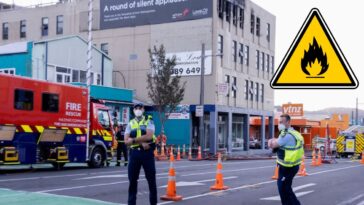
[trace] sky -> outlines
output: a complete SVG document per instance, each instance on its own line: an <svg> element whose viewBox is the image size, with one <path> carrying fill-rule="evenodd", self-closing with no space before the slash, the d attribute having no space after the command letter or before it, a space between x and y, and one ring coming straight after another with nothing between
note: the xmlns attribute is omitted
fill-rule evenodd
<svg viewBox="0 0 364 205"><path fill-rule="evenodd" d="M364 19L364 1L360 0L266 0L251 0L276 16L276 34L275 67L276 69L279 65L311 9L315 7L319 9L321 13L342 51L349 63L359 82L359 87L354 90L275 90L275 105L279 105L290 102L293 103L304 103L304 110L317 110L329 107L355 107L356 98L359 97L359 108L364 109L364 55L363 49L364 45L364 26L360 20ZM54 0L14 0L15 4L26 6L27 5L32 5L41 3L54 2ZM0 0L6 3L12 3L13 0Z"/></svg>

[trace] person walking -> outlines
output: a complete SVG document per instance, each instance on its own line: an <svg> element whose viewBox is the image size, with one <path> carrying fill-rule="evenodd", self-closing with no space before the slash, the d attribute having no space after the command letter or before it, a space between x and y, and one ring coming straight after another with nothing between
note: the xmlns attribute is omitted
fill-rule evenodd
<svg viewBox="0 0 364 205"><path fill-rule="evenodd" d="M130 146L130 155L128 169L129 186L128 195L128 205L135 205L137 197L137 188L140 171L141 167L143 167L145 174L149 187L149 200L151 205L156 205L157 203L156 171L155 164L154 154L155 144L155 138L153 138L155 130L154 122L143 115L144 111L144 106L140 103L136 103L133 110L134 112L135 118L130 121L127 126L125 132L125 143Z"/></svg>
<svg viewBox="0 0 364 205"><path fill-rule="evenodd" d="M117 145L117 161L116 166L120 166L121 160L121 153L123 153L124 161L124 166L127 166L128 164L128 158L127 147L124 140L124 134L122 128L117 125L114 124L114 128L116 135L116 139L118 144Z"/></svg>
<svg viewBox="0 0 364 205"><path fill-rule="evenodd" d="M304 154L304 148L303 150L304 140L302 135L291 127L291 118L288 114L284 114L280 116L278 128L281 132L277 140L276 138L268 140L268 146L277 152L277 161L279 168L277 184L279 193L281 200L282 205L300 205L300 203L292 189L292 185L293 179L299 170L300 165Z"/></svg>

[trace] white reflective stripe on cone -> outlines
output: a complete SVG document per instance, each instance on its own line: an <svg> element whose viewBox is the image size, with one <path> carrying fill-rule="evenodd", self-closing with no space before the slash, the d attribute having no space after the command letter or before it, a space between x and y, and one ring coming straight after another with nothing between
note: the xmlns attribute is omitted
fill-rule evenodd
<svg viewBox="0 0 364 205"><path fill-rule="evenodd" d="M176 181L176 177L174 176L169 176L168 179L168 181Z"/></svg>

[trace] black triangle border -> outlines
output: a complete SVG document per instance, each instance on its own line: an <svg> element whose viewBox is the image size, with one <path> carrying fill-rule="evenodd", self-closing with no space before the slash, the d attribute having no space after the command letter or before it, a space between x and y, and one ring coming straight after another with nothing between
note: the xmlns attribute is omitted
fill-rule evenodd
<svg viewBox="0 0 364 205"><path fill-rule="evenodd" d="M270 85L272 89L356 89L359 85L359 83L346 58L343 53L336 41L325 21L322 16L318 8L313 8L304 22L284 58L280 64L278 69L275 73L271 81ZM277 82L288 62L293 54L306 31L312 19L316 16L328 39L340 61L343 66L346 73L350 79L351 83L328 83L324 84L320 83L309 83L311 84L303 83L277 83Z"/></svg>

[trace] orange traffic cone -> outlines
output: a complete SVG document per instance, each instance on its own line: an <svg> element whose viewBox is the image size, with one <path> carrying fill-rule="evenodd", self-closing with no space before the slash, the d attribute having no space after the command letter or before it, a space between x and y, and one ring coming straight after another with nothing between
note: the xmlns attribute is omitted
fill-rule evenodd
<svg viewBox="0 0 364 205"><path fill-rule="evenodd" d="M154 151L154 156L157 157L158 157L158 151L156 147Z"/></svg>
<svg viewBox="0 0 364 205"><path fill-rule="evenodd" d="M186 154L186 148L184 143L183 145L182 158L185 158Z"/></svg>
<svg viewBox="0 0 364 205"><path fill-rule="evenodd" d="M202 160L201 147L200 145L198 148L198 153L197 160Z"/></svg>
<svg viewBox="0 0 364 205"><path fill-rule="evenodd" d="M303 155L302 161L298 175L301 176L308 176L307 171L306 173L305 161L304 163L305 159L305 158Z"/></svg>
<svg viewBox="0 0 364 205"><path fill-rule="evenodd" d="M173 146L171 146L168 150L168 154L170 157L170 161L171 159L172 157L174 162L174 155L173 150Z"/></svg>
<svg viewBox="0 0 364 205"><path fill-rule="evenodd" d="M167 160L167 156L165 154L165 150L164 143L162 143L161 148L161 152L159 156L158 155L158 160Z"/></svg>
<svg viewBox="0 0 364 205"><path fill-rule="evenodd" d="M316 160L316 152L314 148L312 154L312 159L311 166L318 166Z"/></svg>
<svg viewBox="0 0 364 205"><path fill-rule="evenodd" d="M165 157L165 154L164 143L162 143L161 150L161 155L159 156Z"/></svg>
<svg viewBox="0 0 364 205"><path fill-rule="evenodd" d="M180 146L178 146L177 157L177 159L175 160L180 161L181 160L180 151Z"/></svg>
<svg viewBox="0 0 364 205"><path fill-rule="evenodd" d="M160 198L161 200L174 201L178 201L182 200L182 196L176 194L176 176L174 166L173 164L174 162L173 148L171 148L170 157L170 166L169 171L168 182L166 191L166 195L161 196Z"/></svg>
<svg viewBox="0 0 364 205"><path fill-rule="evenodd" d="M189 147L188 160L192 160L192 150L191 146Z"/></svg>
<svg viewBox="0 0 364 205"><path fill-rule="evenodd" d="M364 152L363 150L360 163L363 164L364 164Z"/></svg>
<svg viewBox="0 0 364 205"><path fill-rule="evenodd" d="M275 168L274 174L271 178L275 180L279 179L278 178L279 167L277 163L277 166Z"/></svg>
<svg viewBox="0 0 364 205"><path fill-rule="evenodd" d="M317 166L323 165L322 164L322 158L320 150L318 151L318 155Z"/></svg>
<svg viewBox="0 0 364 205"><path fill-rule="evenodd" d="M215 185L211 186L210 189L213 190L225 190L229 188L230 187L224 186L224 184L222 171L223 165L222 167L221 157L221 153L218 153L218 159L216 175L216 180Z"/></svg>

